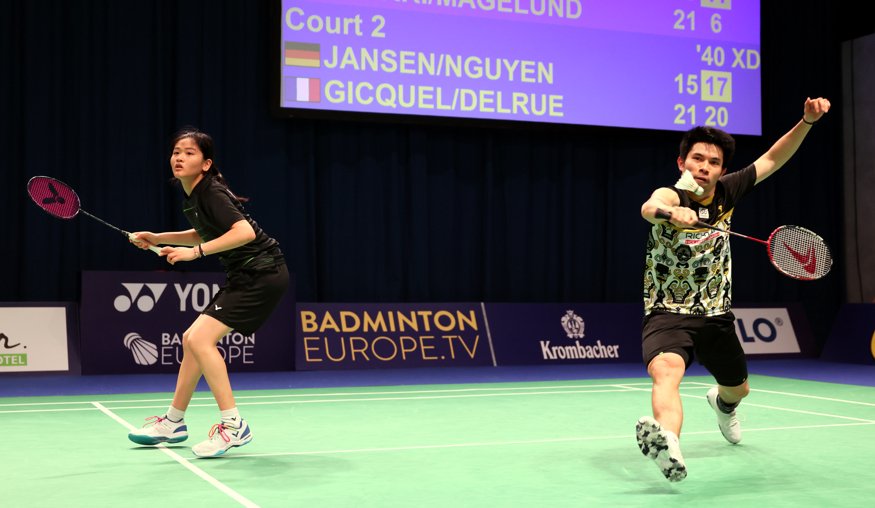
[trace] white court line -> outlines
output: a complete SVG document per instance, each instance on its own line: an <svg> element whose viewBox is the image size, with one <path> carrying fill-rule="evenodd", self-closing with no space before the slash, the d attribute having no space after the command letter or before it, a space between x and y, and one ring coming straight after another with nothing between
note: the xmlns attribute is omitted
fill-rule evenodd
<svg viewBox="0 0 875 508"><path fill-rule="evenodd" d="M56 405L60 406L69 405L91 405L94 401L78 401L72 402L68 401L66 402L42 402L22 403L0 404L0 407L17 407L40 406L52 406ZM93 407L89 407L88 409L93 409Z"/></svg>
<svg viewBox="0 0 875 508"><path fill-rule="evenodd" d="M630 392L635 390L624 388L609 390L566 390L514 393L497 393L446 395L436 396L394 397L372 397L340 399L290 400L252 402L240 402L244 397L235 397L239 406L290 404L305 404L343 402L360 402L406 400L424 400L481 397L498 397L565 394ZM0 414L44 412L54 412L94 410L90 408L61 408L14 410L0 410ZM107 404L148 402L166 402L170 399L150 399L148 400L102 401ZM192 400L207 400L211 402L204 404L190 404L189 407L212 407L215 400L211 397L201 397ZM113 409L135 409L164 408L164 406L117 406L113 405ZM417 392L382 392L384 393L415 393ZM16 406L16 404L10 404L2 407ZM379 395L381 392L369 392ZM30 403L21 405L37 404L41 403ZM349 395L360 395L355 392ZM54 405L51 403L43 403L47 405ZM82 404L81 401L74 404Z"/></svg>
<svg viewBox="0 0 875 508"><path fill-rule="evenodd" d="M547 387L517 387L471 388L435 390L417 390L357 392L337 392L329 394L294 394L238 397L241 406L268 405L344 403L351 402L369 402L474 398L599 393L650 392L649 383L624 383L622 384L562 385ZM344 395L397 394L421 394L437 393L449 393L453 395L436 395L401 397L374 397L328 398L308 400L283 400L250 402L250 400L275 398L295 398L303 395L318 396ZM833 414L764 405L746 401L745 406L856 421L869 423L873 420ZM0 414L44 412L58 412L92 410L92 408L51 408L44 409L0 410ZM114 410L147 409L163 409L165 406L137 406L113 406ZM699 387L710 387L710 384L691 381L681 383L681 389ZM203 404L191 404L190 407L213 407L214 403L211 397L195 398L210 402ZM105 403L117 404L123 402L143 402L147 401L166 402L167 399L147 399L149 400L109 401ZM834 401L869 406L870 404L840 399L825 399ZM779 394L806 397L806 395L787 392L774 392ZM681 393L683 397L698 398L702 396ZM595 387L617 389L597 390L587 389ZM582 390L569 390L563 388L586 388ZM0 407L18 406L18 404L7 404ZM503 393L469 393L478 391ZM45 405L55 405L60 403L46 402ZM22 405L38 404L42 403L26 403ZM514 389L518 393L508 393ZM70 404L82 404L81 401Z"/></svg>
<svg viewBox="0 0 875 508"><path fill-rule="evenodd" d="M751 391L774 394L813 399L826 401L860 405L871 407L875 407L875 403L872 403L856 401L817 396L802 394L787 392L766 390L762 389L751 389Z"/></svg>
<svg viewBox="0 0 875 508"><path fill-rule="evenodd" d="M477 387L449 389L414 390L339 392L315 393L299 393L264 395L235 395L236 400L272 398L349 396L364 395L414 394L427 393L449 393L501 391L514 391L577 388L596 388L640 385L645 386L650 386L650 382L645 383L603 384L585 384L513 387L487 387L483 388ZM91 400L87 401L41 402L0 404L0 407L35 406L40 405L62 405L91 404ZM97 401L103 403L154 402L169 402L169 396L155 399L103 400ZM192 400L214 400L212 396L207 397L193 397Z"/></svg>
<svg viewBox="0 0 875 508"><path fill-rule="evenodd" d="M335 398L308 400L287 400L250 402L246 399L271 398L283 398L296 397L296 394L263 396L235 397L239 406L298 404L317 404L339 402L355 402L421 400L465 398L499 397L545 395L553 395L591 393L615 393L645 391L644 389L631 387L635 384L622 385L575 385L584 388L592 386L617 388L612 390L549 390L538 392L529 391L518 393L502 393L466 394L434 396L396 397L372 397L341 399ZM153 399L110 401L99 401L105 404L112 404L113 410L144 409L164 409L171 399ZM73 411L89 411L95 408L61 408L0 410L0 414L60 412ZM353 392L349 395L393 393L397 394L414 393L465 392L470 389L456 390L409 391L387 392ZM191 400L210 401L203 404L190 404L189 407L213 407L215 403L213 397L198 397ZM163 405L153 406L138 405L134 406L117 406L113 404L128 403L141 403L143 402L159 402ZM49 406L59 404L49 402L45 403L29 403L0 405L0 407L26 406L43 404ZM538 389L543 390L544 387L523 387L527 390ZM69 404L83 404L86 402L72 402ZM324 396L331 396L336 394L316 394ZM682 389L689 387L682 385Z"/></svg>
<svg viewBox="0 0 875 508"><path fill-rule="evenodd" d="M235 400L282 398L326 397L341 396L376 395L415 394L442 393L462 393L479 391L484 392L518 391L547 390L554 390L570 388L601 388L605 387L616 388L622 385L610 384L599 384L597 385L565 385L553 386L519 387L473 388L456 389L424 390L379 391L357 392L338 392L303 394L297 393L267 395L235 396ZM0 404L0 408L5 407L18 407L56 405L73 405L92 404L92 401L76 401L72 402L39 402ZM169 396L157 399L102 400L97 402L106 404L156 402L165 403L169 401ZM211 397L192 397L193 401L200 400L211 401L215 399Z"/></svg>
<svg viewBox="0 0 875 508"><path fill-rule="evenodd" d="M160 444L154 447L159 449L174 460L242 505L251 508L258 508L258 505L251 501L216 479L201 469L190 463L190 461L184 458L172 450L168 449L164 444ZM137 430L136 428L98 402L92 402L94 406L106 415L110 417L131 431Z"/></svg>
<svg viewBox="0 0 875 508"><path fill-rule="evenodd" d="M390 397L380 397L320 399L312 400L280 400L276 401L238 402L238 406L279 405L315 404L328 403L342 403L396 401L456 399L498 397L508 397L542 395L556 395L590 393L626 393L636 391L625 389L616 389L612 390L572 390L514 393L474 394L444 395L436 396ZM113 406L113 409L140 409L140 406ZM215 406L211 404L192 404L188 407ZM0 411L1 415L5 411Z"/></svg>
<svg viewBox="0 0 875 508"><path fill-rule="evenodd" d="M83 411L93 411L97 409L94 407L84 407L82 408L61 408L39 409L13 410L4 410L0 411L0 414L7 414L30 413L45 413L60 412Z"/></svg>
<svg viewBox="0 0 875 508"><path fill-rule="evenodd" d="M785 408L746 402L743 405L750 407L756 407L774 410L820 416L857 421L867 423L875 423L875 420L871 420L846 416L811 411Z"/></svg>
<svg viewBox="0 0 875 508"><path fill-rule="evenodd" d="M875 423L873 420L866 419L805 410L788 408L759 404L747 401L743 401L743 407L756 407L781 411L843 419L867 423ZM842 402L852 404L859 404L867 406L875 406L875 404L863 403L839 399L834 399L803 395L804 394L796 394L789 392L772 392L765 390L755 390L751 390L790 396L808 397L836 402ZM700 395L682 394L680 396L691 398L700 398ZM709 387L714 386L713 384L709 384L694 382L688 383ZM645 391L636 387L631 389Z"/></svg>
<svg viewBox="0 0 875 508"><path fill-rule="evenodd" d="M248 457L267 457L340 454L371 453L421 450L505 446L575 442L618 440L631 440L635 436L628 434L623 435L580 437L572 437L545 439L521 440L486 442L454 443L431 445L416 445L393 447L349 449L303 451L289 452L278 452L255 454L234 454L226 459L236 459ZM814 429L869 425L875 425L875 421L865 423L849 423L795 426L745 429L745 432L759 432L782 431L802 429ZM695 435L706 435L715 434L720 431L698 431L696 432L684 432L684 436Z"/></svg>

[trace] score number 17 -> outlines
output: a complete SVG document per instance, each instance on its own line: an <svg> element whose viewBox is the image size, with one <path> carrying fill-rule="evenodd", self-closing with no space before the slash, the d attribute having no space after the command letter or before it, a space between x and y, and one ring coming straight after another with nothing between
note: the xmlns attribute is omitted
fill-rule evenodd
<svg viewBox="0 0 875 508"><path fill-rule="evenodd" d="M677 85L677 90L678 94L698 95L700 91L700 81L701 83L701 99L718 102L731 102L731 74L725 72L703 71L700 79L700 74L686 74L680 73L675 76L674 80Z"/></svg>

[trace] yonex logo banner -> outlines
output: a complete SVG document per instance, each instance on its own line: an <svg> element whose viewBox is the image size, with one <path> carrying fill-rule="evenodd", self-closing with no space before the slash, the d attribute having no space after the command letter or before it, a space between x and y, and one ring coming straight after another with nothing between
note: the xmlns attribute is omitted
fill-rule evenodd
<svg viewBox="0 0 875 508"><path fill-rule="evenodd" d="M127 272L87 271L83 273L81 311L81 343L82 371L86 374L177 372L184 354L182 342L183 334L200 313L206 308L225 281L225 274L213 272ZM294 286L292 281L284 298L265 324L255 334L244 334L233 331L221 339L217 346L230 371L254 371L291 370L294 365L293 328Z"/></svg>
<svg viewBox="0 0 875 508"><path fill-rule="evenodd" d="M299 370L355 369L385 367L458 366L493 365L482 308L479 303L373 304L339 304L299 303L297 307L296 365Z"/></svg>
<svg viewBox="0 0 875 508"><path fill-rule="evenodd" d="M128 310L135 309L144 312L150 312L153 308L166 289L167 285L162 283L158 284L154 283L150 284L140 283L123 283L121 284L125 291L118 295L113 302L113 306L117 312L127 312Z"/></svg>
<svg viewBox="0 0 875 508"><path fill-rule="evenodd" d="M641 362L641 340L642 304L492 304L485 304L498 365L527 364L628 362Z"/></svg>

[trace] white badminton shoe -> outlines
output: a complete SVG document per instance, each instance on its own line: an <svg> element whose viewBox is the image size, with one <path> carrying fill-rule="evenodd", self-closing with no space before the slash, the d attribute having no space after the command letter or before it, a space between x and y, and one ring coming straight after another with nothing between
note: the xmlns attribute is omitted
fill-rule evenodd
<svg viewBox="0 0 875 508"><path fill-rule="evenodd" d="M734 409L731 413L724 413L717 404L718 389L715 385L706 393L706 398L709 404L716 413L718 422L718 426L725 439L732 444L736 444L740 442L742 438L741 426Z"/></svg>
<svg viewBox="0 0 875 508"><path fill-rule="evenodd" d="M246 445L252 440L252 434L247 422L241 418L239 427L234 427L223 422L213 425L209 433L208 439L192 447L192 451L196 456L204 458L221 456L231 448Z"/></svg>
<svg viewBox="0 0 875 508"><path fill-rule="evenodd" d="M184 441L188 438L187 427L183 419L178 422L173 422L167 418L166 413L163 417L155 416L147 418L147 422L142 429L129 433L128 437L132 441L141 445L156 445L162 443L176 443Z"/></svg>
<svg viewBox="0 0 875 508"><path fill-rule="evenodd" d="M636 426L636 433L638 445L643 454L654 461L664 476L671 482L679 482L686 478L687 470L680 450L678 437L673 432L662 429L661 425L651 417L644 416L639 419Z"/></svg>

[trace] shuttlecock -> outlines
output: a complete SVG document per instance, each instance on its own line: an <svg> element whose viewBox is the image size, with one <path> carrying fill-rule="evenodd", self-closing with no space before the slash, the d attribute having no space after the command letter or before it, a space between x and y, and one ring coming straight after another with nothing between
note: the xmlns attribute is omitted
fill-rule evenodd
<svg viewBox="0 0 875 508"><path fill-rule="evenodd" d="M679 180L675 183L674 187L678 189L693 192L696 196L700 196L704 193L704 189L700 186L697 183L689 171L683 171Z"/></svg>

